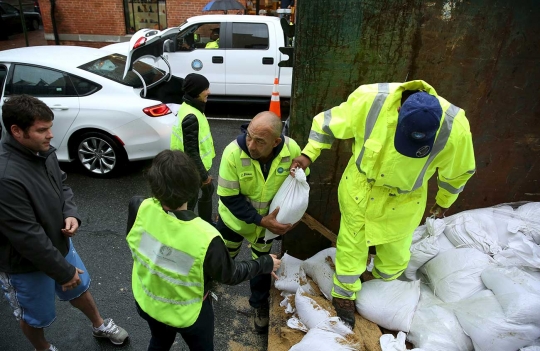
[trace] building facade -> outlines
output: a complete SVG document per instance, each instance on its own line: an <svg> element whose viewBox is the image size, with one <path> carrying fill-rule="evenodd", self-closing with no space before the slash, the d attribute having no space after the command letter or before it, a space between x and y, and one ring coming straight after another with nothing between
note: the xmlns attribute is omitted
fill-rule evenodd
<svg viewBox="0 0 540 351"><path fill-rule="evenodd" d="M163 29L180 25L189 17L205 14L223 14L223 11L202 12L203 7L211 0L88 0L84 2L75 0L56 0L51 12L51 1L40 1L45 37L49 45L59 44L64 45L74 45L94 47L98 48L115 42L129 41L131 34L143 28ZM260 0L260 9L277 8L279 1L275 0ZM253 1L240 0L239 2L247 7L246 13L255 14ZM245 11L229 11L228 14L241 14Z"/></svg>

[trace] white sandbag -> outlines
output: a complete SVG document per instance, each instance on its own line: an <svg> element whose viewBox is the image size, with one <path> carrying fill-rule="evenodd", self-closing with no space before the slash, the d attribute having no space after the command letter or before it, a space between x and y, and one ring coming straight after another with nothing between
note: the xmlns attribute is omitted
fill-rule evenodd
<svg viewBox="0 0 540 351"><path fill-rule="evenodd" d="M443 235L440 235L438 238L439 253L441 253L447 251L451 249L455 249L456 248L443 233Z"/></svg>
<svg viewBox="0 0 540 351"><path fill-rule="evenodd" d="M301 267L308 276L312 278L326 298L331 301L332 299L331 293L333 285L333 276L335 272L335 262L336 248L329 248L321 251L316 254L302 263Z"/></svg>
<svg viewBox="0 0 540 351"><path fill-rule="evenodd" d="M285 308L285 310L284 310L286 314L291 314L295 312L296 311L294 307L292 307L290 298L292 297L294 300L294 298L293 294L282 291L280 295L284 298L280 303L280 306Z"/></svg>
<svg viewBox="0 0 540 351"><path fill-rule="evenodd" d="M471 339L464 333L452 309L445 304L433 294L430 288L422 283L421 288L420 300L413 318L410 330L407 336L407 340L417 347L432 351L472 351L473 347Z"/></svg>
<svg viewBox="0 0 540 351"><path fill-rule="evenodd" d="M455 214L444 219L447 225L457 221L459 217L466 215L472 217L477 224L501 247L504 247L507 243L509 238L513 236L514 233L509 231L508 227L510 222L515 215L512 207L505 205L500 205L502 206L477 209L465 211Z"/></svg>
<svg viewBox="0 0 540 351"><path fill-rule="evenodd" d="M281 263L280 267L275 274L280 278L277 280L275 280L275 286L277 289L291 293L295 293L299 286L299 270L301 265L303 261L289 255L286 252L281 259Z"/></svg>
<svg viewBox="0 0 540 351"><path fill-rule="evenodd" d="M488 254L495 254L502 250L498 243L497 238L488 233L484 228L478 218L486 215L483 214L478 214L474 216L470 213L474 211L468 211L454 217L453 221L447 221L444 233L451 243L457 248L473 248Z"/></svg>
<svg viewBox="0 0 540 351"><path fill-rule="evenodd" d="M357 294L357 298L355 303L357 311L365 318L389 330L408 332L420 297L420 280L410 282L406 282L398 280L386 281L379 279L373 279L362 284L362 290Z"/></svg>
<svg viewBox="0 0 540 351"><path fill-rule="evenodd" d="M524 234L530 237L534 240L536 244L540 245L540 202L532 202L523 205L519 207L516 211L519 217L522 222L522 226L520 229Z"/></svg>
<svg viewBox="0 0 540 351"><path fill-rule="evenodd" d="M504 266L533 267L531 268L540 269L540 245L536 244L531 238L521 233L517 233L513 237L509 239L507 247L496 255L493 258L500 264Z"/></svg>
<svg viewBox="0 0 540 351"><path fill-rule="evenodd" d="M411 257L407 267L404 272L405 277L410 280L415 280L419 279L416 271L428 261L439 253L439 237L443 234L445 226L445 222L441 219L427 218L426 221L423 232L423 237L418 240L410 246Z"/></svg>
<svg viewBox="0 0 540 351"><path fill-rule="evenodd" d="M540 346L526 346L528 347L521 348L520 351L540 351Z"/></svg>
<svg viewBox="0 0 540 351"><path fill-rule="evenodd" d="M295 306L298 318L308 329L311 329L317 327L317 325L331 317L331 313L322 307L303 290L301 286L296 293L295 298Z"/></svg>
<svg viewBox="0 0 540 351"><path fill-rule="evenodd" d="M422 272L431 283L431 287L437 297L447 303L457 301L471 296L485 288L480 277L482 271L493 263L493 260L487 255L475 249L465 248L459 249L449 250L440 254L425 264L421 269Z"/></svg>
<svg viewBox="0 0 540 351"><path fill-rule="evenodd" d="M412 244L414 244L418 242L422 239L426 237L427 229L425 224L417 227L413 233Z"/></svg>
<svg viewBox="0 0 540 351"><path fill-rule="evenodd" d="M483 271L481 277L486 287L492 291L500 304L505 314L507 322L520 324L527 324L532 323L540 326L540 282L527 273L515 267L490 267Z"/></svg>
<svg viewBox="0 0 540 351"><path fill-rule="evenodd" d="M470 337L476 351L514 351L522 347L532 344L540 335L540 327L530 324L521 325L507 322L503 310L496 298L490 290L485 290L472 297L461 301L454 306L454 311L463 329Z"/></svg>
<svg viewBox="0 0 540 351"><path fill-rule="evenodd" d="M304 337L298 344L294 345L290 348L290 351L341 351L356 350L356 348L349 346L347 340L342 336L336 333L316 328L314 329L310 329Z"/></svg>
<svg viewBox="0 0 540 351"><path fill-rule="evenodd" d="M405 341L406 337L404 332L399 332L395 338L392 334L383 334L380 338L380 345L382 351L407 351ZM419 348L415 348L411 351L423 351L423 349ZM433 351L432 349L428 351Z"/></svg>
<svg viewBox="0 0 540 351"><path fill-rule="evenodd" d="M272 213L277 207L281 207L276 218L279 223L286 224L293 224L299 222L307 209L309 201L309 194L310 188L307 182L305 173L302 168L296 168L294 178L290 174L285 180L274 197L270 205L269 213ZM265 240L269 240L278 236L267 229L265 235ZM283 172L289 172L289 169L282 169Z"/></svg>

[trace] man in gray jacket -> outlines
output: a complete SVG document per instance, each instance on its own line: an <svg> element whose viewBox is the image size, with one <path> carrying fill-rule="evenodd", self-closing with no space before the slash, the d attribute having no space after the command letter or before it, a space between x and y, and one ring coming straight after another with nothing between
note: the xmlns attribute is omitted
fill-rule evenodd
<svg viewBox="0 0 540 351"><path fill-rule="evenodd" d="M81 223L73 197L73 192L64 182L67 177L60 169L54 148L49 144L53 136L51 131L54 115L47 105L35 98L25 95L10 97L2 107L2 119L7 132L0 145L0 282L5 296L14 308L14 313L24 334L36 350L58 350L45 339L43 328L48 327L55 319L55 294L62 300L66 300L85 314L93 322L93 336L107 338L114 344L122 344L127 337L127 333L110 319L103 320L89 291L90 278L71 241Z"/></svg>

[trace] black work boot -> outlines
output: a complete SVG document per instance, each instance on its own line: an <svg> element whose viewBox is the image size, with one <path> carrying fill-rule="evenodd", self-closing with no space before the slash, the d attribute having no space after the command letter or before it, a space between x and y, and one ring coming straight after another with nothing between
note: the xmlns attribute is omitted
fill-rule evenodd
<svg viewBox="0 0 540 351"><path fill-rule="evenodd" d="M269 320L269 305L266 304L258 308L254 308L254 312L253 316L254 322L254 328L257 334L264 334L268 332Z"/></svg>
<svg viewBox="0 0 540 351"><path fill-rule="evenodd" d="M355 305L354 300L350 300L333 297L332 304L336 311L338 317L353 330L355 325L355 315L354 317L355 309Z"/></svg>

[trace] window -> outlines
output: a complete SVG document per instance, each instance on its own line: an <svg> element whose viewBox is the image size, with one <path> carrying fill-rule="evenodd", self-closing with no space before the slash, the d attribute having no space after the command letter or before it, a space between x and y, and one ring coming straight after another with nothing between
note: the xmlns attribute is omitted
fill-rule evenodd
<svg viewBox="0 0 540 351"><path fill-rule="evenodd" d="M6 88L6 95L11 95L26 94L38 97L76 96L78 96L71 82L63 72L53 70L34 66L20 65L16 65L10 83Z"/></svg>
<svg viewBox="0 0 540 351"><path fill-rule="evenodd" d="M0 66L0 97L2 96L4 84L7 73L7 69L5 66L1 65Z"/></svg>
<svg viewBox="0 0 540 351"><path fill-rule="evenodd" d="M8 4L4 3L0 3L0 8L2 8L5 14L12 15L19 15L19 11L14 7Z"/></svg>
<svg viewBox="0 0 540 351"><path fill-rule="evenodd" d="M137 88L142 88L142 83L139 77L132 71L128 72L124 79L123 76L127 58L123 55L116 54L112 54L90 62L80 66L78 68L95 74L122 84ZM159 80L164 76L165 73L156 68L143 62L138 61L132 66L143 78L146 84L149 85Z"/></svg>
<svg viewBox="0 0 540 351"><path fill-rule="evenodd" d="M237 49L268 49L269 45L269 34L268 29L266 24L246 23L233 23L232 44L232 48Z"/></svg>
<svg viewBox="0 0 540 351"><path fill-rule="evenodd" d="M85 96L90 95L97 91L101 89L101 86L98 85L92 82L82 78L73 75L69 75L69 76L74 87L79 96Z"/></svg>
<svg viewBox="0 0 540 351"><path fill-rule="evenodd" d="M178 34L176 42L177 46L176 51L191 51L195 49L213 48L217 50L220 46L220 23L205 23L191 26L187 28Z"/></svg>
<svg viewBox="0 0 540 351"><path fill-rule="evenodd" d="M124 11L126 19L126 31L128 34L132 34L142 29L146 28L162 30L167 28L166 3L164 0L124 0Z"/></svg>

